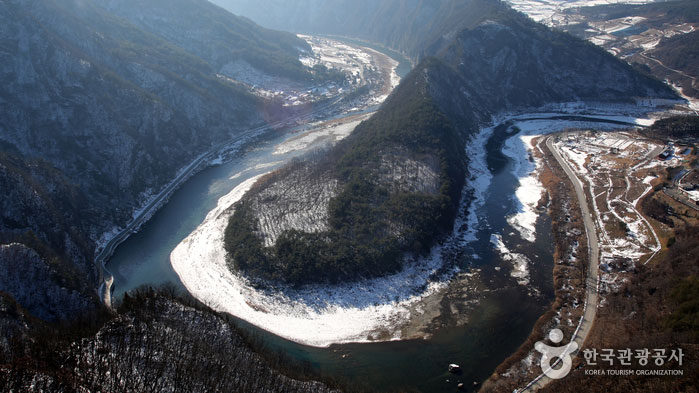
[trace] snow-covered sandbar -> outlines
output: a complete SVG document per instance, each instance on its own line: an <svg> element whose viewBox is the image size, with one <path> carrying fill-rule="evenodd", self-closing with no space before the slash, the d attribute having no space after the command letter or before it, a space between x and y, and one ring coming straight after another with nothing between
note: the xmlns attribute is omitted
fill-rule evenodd
<svg viewBox="0 0 699 393"><path fill-rule="evenodd" d="M246 279L231 272L227 265L223 241L224 231L232 211L229 207L243 196L260 176L246 180L219 201L217 208L210 212L204 222L171 253L172 266L189 292L216 310L229 313L286 339L312 346L328 346L333 343L362 342L399 338L399 328L409 317L409 306L446 284L434 283L422 288L437 268L435 264L424 263L386 278L367 280L355 284L330 287L315 287L300 291L286 290L274 293L258 290L249 285Z"/></svg>
<svg viewBox="0 0 699 393"><path fill-rule="evenodd" d="M442 253L446 250L465 246L475 239L474 230L478 223L474 210L485 203L485 190L490 184L483 146L492 132L492 128L487 128L475 135L467 146L473 158L469 166L471 175L464 192L473 196L472 209L459 209L462 213L455 220L453 235L442 245L435 247L428 257L409 261L403 271L387 277L365 280L347 285L310 287L302 290L285 289L278 291L264 291L253 288L245 278L228 269L223 242L223 235L234 204L250 189L261 175L246 180L219 201L217 206L197 229L178 245L171 254L171 263L183 284L191 294L217 311L229 313L281 337L307 345L322 347L337 343L401 340L404 328L410 324L419 302L449 286L448 276L440 280L433 280L434 273L443 266Z"/></svg>

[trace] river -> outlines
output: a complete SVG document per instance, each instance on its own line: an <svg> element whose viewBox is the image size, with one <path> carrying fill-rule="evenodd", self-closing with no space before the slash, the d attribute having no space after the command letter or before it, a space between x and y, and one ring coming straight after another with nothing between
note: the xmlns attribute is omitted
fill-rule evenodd
<svg viewBox="0 0 699 393"><path fill-rule="evenodd" d="M465 382L467 389L473 389L490 375L498 364L515 351L529 334L536 320L549 306L553 299L552 276L553 263L550 221L543 212L536 224L536 241L532 243L523 239L506 218L521 208L514 196L520 180L515 175L515 161L501 154L503 134L508 131L507 126L497 127L487 146L489 181L483 205L475 212L479 219L475 240L469 243L468 252L460 253L454 263L464 271L476 271L478 279L469 290L461 280L455 279L434 305L441 310L431 323L430 337L425 339L372 343L333 345L327 348L310 347L288 341L239 320L240 325L262 336L269 349L283 351L293 359L306 362L325 375L384 391L453 392L458 382ZM125 292L143 285L157 285L169 282L183 288L169 261L171 251L199 225L222 197L246 180L279 167L295 157L299 157L323 143L312 143L297 150L279 151L279 146L299 137L299 131L277 135L225 164L205 169L185 182L153 217L116 249L107 266L114 276L114 298L118 300ZM508 248L524 255L530 260L528 285L521 285L511 278L500 254L492 246L492 234L499 234ZM449 363L459 363L465 372L457 377L446 372Z"/></svg>
<svg viewBox="0 0 699 393"><path fill-rule="evenodd" d="M494 171L486 203L479 214L483 217L476 242L470 245L479 257L464 256L458 263L466 269L478 269L488 291L468 294L478 300L470 310L467 325L455 326L449 321L451 314L439 317L444 326L434 331L430 339L379 343L334 345L328 348L310 347L287 341L241 321L242 325L262 335L270 348L283 350L294 359L306 361L324 374L363 383L381 390L413 388L426 392L452 391L458 381L483 381L498 364L524 341L538 316L542 314L551 300L550 273L552 266L548 219L540 220L538 233L545 234L538 237L534 247L528 247L528 256L537 263L531 267L532 285L545 293L538 296L530 296L528 287L508 284L505 275L492 269L499 257L490 245L491 233L502 233L505 243L526 245L512 229L504 218L516 209L512 197L518 181L511 172L511 161ZM275 155L275 148L295 135L283 135L266 142L229 163L204 170L188 180L154 216L135 234L118 247L107 266L115 277L114 299L141 285L156 285L169 282L182 287L169 262L170 252L202 222L208 212L216 206L218 199L247 179L278 167L284 162L306 153L306 149ZM460 363L465 373L457 378L445 372L448 363ZM461 299L446 298L439 306L448 308L451 300L458 304Z"/></svg>

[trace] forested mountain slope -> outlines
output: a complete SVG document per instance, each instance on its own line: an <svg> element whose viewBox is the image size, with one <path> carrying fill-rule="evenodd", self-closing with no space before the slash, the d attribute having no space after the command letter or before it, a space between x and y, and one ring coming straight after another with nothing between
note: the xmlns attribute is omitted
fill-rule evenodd
<svg viewBox="0 0 699 393"><path fill-rule="evenodd" d="M646 86L658 91L663 90L661 84L631 71L625 63L613 60L613 56L592 45L558 32L554 32L514 11L506 3L496 0L388 0L384 1L306 0L279 1L275 0L211 0L235 13L246 16L265 26L288 31L344 35L378 43L402 52L417 61L427 56L437 56L461 71L467 80L476 79L469 94L480 94L480 99L489 99L488 105L514 104L519 105L537 105L536 101L567 99L601 99L647 95ZM585 90L583 79L595 79ZM500 90L523 89L518 92ZM573 92L568 86L576 86ZM568 90L558 92L561 87Z"/></svg>
<svg viewBox="0 0 699 393"><path fill-rule="evenodd" d="M161 291L145 290L124 300L117 315L92 315L76 324L57 329L34 320L9 299L0 296L0 325L6 334L15 333L14 339L9 342L0 341L0 392L30 391L53 392L95 391L116 392L265 392L324 393L333 391L325 385L308 379L311 375L259 347L253 338L243 334L229 319L201 305L175 296L168 290ZM14 354L9 354L7 348L13 346ZM7 361L12 361L12 367L5 366ZM277 370L280 366L286 369L284 373Z"/></svg>
<svg viewBox="0 0 699 393"><path fill-rule="evenodd" d="M269 31L228 13L205 1L149 2L86 0L10 0L0 2L0 182L0 241L3 251L17 243L29 249L1 259L2 269L48 271L33 279L27 274L19 276L26 281L0 284L0 291L9 291L20 299L35 291L35 285L52 293L63 288L83 295L62 312L60 300L74 297L55 297L56 303L32 302L31 312L44 317L66 318L65 310L75 311L75 305L96 304L97 273L92 261L97 238L116 224L124 224L149 193L159 190L182 168L202 153L268 117L264 110L274 110L236 81L218 75L225 64L241 59L262 72L307 83L312 77L297 59L300 52L308 49L307 43L290 34Z"/></svg>
<svg viewBox="0 0 699 393"><path fill-rule="evenodd" d="M463 28L475 26L498 10L506 9L496 2L475 2L471 0L392 0L385 1L365 0L292 0L288 1L278 0L212 0L234 13L248 17L266 27L293 32L331 34L353 37L380 43L395 50L403 52L413 59L420 57L430 46L441 38L448 40Z"/></svg>

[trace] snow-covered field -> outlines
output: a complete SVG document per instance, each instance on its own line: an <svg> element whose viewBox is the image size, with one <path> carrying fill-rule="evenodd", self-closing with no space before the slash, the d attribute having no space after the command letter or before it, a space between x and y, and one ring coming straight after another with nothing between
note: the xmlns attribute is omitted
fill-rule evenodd
<svg viewBox="0 0 699 393"><path fill-rule="evenodd" d="M651 190L650 182L656 178L648 175L648 169L661 165L666 166L672 165L671 160L660 162L651 157L650 153L660 146L653 143L639 140L633 136L622 134L594 133L575 133L555 144L593 197L591 201L600 241L601 263L605 268L616 261L626 260L635 263L650 253L656 253L660 250L661 244L652 226L637 209L637 205L641 198ZM614 276L607 273L607 280Z"/></svg>
<svg viewBox="0 0 699 393"><path fill-rule="evenodd" d="M299 59L306 67L313 67L317 65L322 65L330 69L338 70L350 76L350 81L354 88L368 84L375 84L377 76L381 75L385 66L391 71L383 94L374 95L369 105L381 104L401 80L396 71L398 62L390 57L370 48L349 45L329 38L304 35L297 35L306 41L312 46L312 53L305 53Z"/></svg>
<svg viewBox="0 0 699 393"><path fill-rule="evenodd" d="M383 54L368 48L346 44L332 39L302 35L298 35L312 46L312 52L302 51L299 58L300 62L307 67L311 68L318 65L344 73L348 79L348 83L337 81L330 81L320 84L311 85L294 81L284 77L269 75L259 70L243 60L239 60L223 65L219 71L219 77L244 85L254 94L269 99L282 99L287 106L305 105L323 99L338 97L367 84L372 85L382 82L377 76L387 64L393 71L393 76L386 81L394 87L400 79L395 73L398 62ZM383 101L384 96L373 96L374 100L381 97L379 103ZM367 104L372 106L375 102Z"/></svg>
<svg viewBox="0 0 699 393"><path fill-rule="evenodd" d="M563 12L568 9L589 6L612 4L643 4L655 2L653 0L506 0L513 8L526 14L536 21L552 25L556 25L568 22L568 16Z"/></svg>

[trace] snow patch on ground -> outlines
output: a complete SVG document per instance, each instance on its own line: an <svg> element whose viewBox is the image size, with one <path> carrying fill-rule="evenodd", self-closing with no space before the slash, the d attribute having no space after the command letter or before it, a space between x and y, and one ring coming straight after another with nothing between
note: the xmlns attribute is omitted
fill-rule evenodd
<svg viewBox="0 0 699 393"><path fill-rule="evenodd" d="M520 133L506 140L503 150L501 151L513 161L513 173L519 180L519 184L515 194L515 198L518 203L517 212L506 219L511 226L520 232L522 238L530 242L536 241L536 223L538 216L536 209L544 190L543 184L539 183L537 169L539 165L533 158L531 141L538 135L524 135Z"/></svg>
<svg viewBox="0 0 699 393"><path fill-rule="evenodd" d="M493 246L500 254L504 261L511 263L512 267L512 270L510 274L519 284L524 286L528 285L530 281L529 268L530 260L523 254L513 252L508 249L504 243L500 234L492 234L490 241Z"/></svg>
<svg viewBox="0 0 699 393"><path fill-rule="evenodd" d="M325 141L328 141L333 143L343 139L352 133L358 124L371 116L367 115L361 117L354 121L335 124L327 127L319 128L292 138L277 146L273 154L278 155L283 155L288 153L307 149L312 145Z"/></svg>

